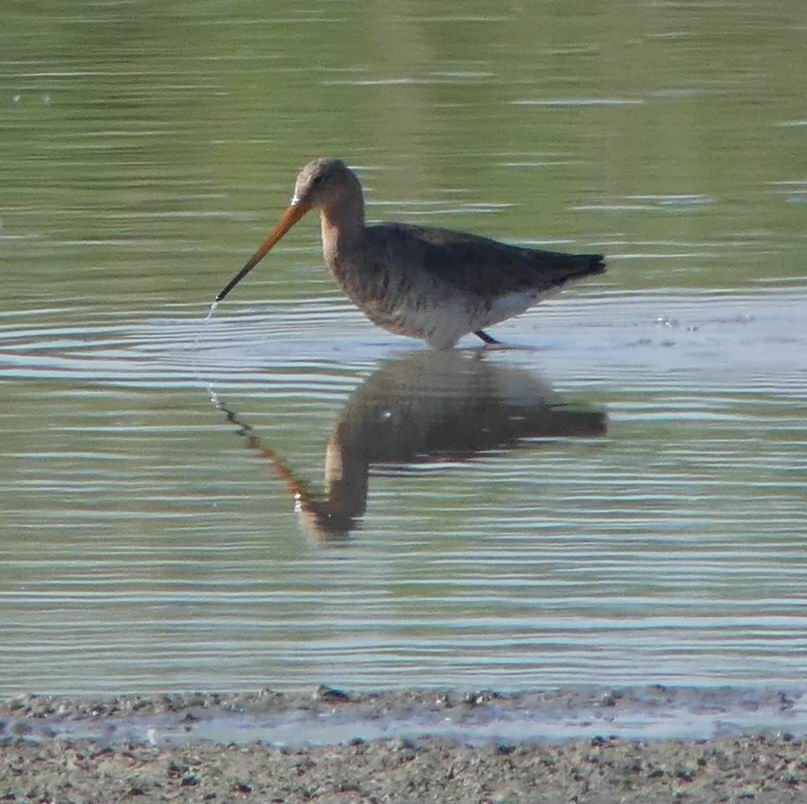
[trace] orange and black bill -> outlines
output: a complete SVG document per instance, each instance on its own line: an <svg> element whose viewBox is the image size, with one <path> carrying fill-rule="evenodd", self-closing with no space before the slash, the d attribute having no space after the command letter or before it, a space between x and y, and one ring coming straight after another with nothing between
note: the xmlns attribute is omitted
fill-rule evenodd
<svg viewBox="0 0 807 804"><path fill-rule="evenodd" d="M230 292L263 258L272 248L303 216L311 207L301 203L293 203L285 211L276 225L262 243L256 252L216 297L215 302L221 302Z"/></svg>

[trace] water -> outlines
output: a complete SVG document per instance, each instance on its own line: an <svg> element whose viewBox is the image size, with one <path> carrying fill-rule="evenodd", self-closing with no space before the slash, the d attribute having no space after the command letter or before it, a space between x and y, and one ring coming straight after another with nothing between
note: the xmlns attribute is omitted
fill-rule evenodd
<svg viewBox="0 0 807 804"><path fill-rule="evenodd" d="M183 4L166 7L76 2L9 11L0 34L0 156L7 167L0 193L0 244L5 295L0 303L0 612L0 693L293 688L324 682L355 689L409 685L515 688L574 684L801 685L807 671L805 596L807 585L807 290L804 262L807 167L801 74L802 3L686 8L578 3L489 14L488 6L335 4ZM316 222L302 222L205 322L212 298L253 251L288 200L297 168L321 154L344 157L366 184L370 218L431 223L559 249L606 252L609 273L493 331L515 349L438 355L372 327L339 294L322 266Z"/></svg>
<svg viewBox="0 0 807 804"><path fill-rule="evenodd" d="M316 706L309 697L285 699L279 710L267 704L275 695L259 694L251 699L236 695L199 703L170 701L171 711L110 712L104 705L71 712L71 702L56 700L32 702L37 715L9 712L0 723L0 738L21 736L33 741L91 739L109 744L187 745L209 740L224 744L260 742L291 747L342 744L357 740L445 738L477 746L492 743L557 742L588 738L703 740L742 734L786 733L794 737L807 734L807 710L802 699L761 692L723 688L709 690L681 687L665 689L653 687L598 694L578 688L572 693L522 695L510 698L469 695L473 703L439 694L418 702L372 693L373 700L342 700L333 705ZM126 703L117 698L116 703L126 709Z"/></svg>

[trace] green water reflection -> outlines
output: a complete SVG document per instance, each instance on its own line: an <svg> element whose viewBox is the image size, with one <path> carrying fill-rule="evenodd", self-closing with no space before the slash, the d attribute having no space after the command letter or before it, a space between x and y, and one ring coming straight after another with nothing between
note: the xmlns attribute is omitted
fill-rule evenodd
<svg viewBox="0 0 807 804"><path fill-rule="evenodd" d="M204 303L253 244L287 199L297 168L317 154L338 155L363 168L373 217L419 219L517 240L566 241L635 257L612 271L609 281L619 287L724 286L802 274L807 149L803 99L805 5L793 0L774 3L657 4L574 2L520 4L401 2L391 3L173 2L5 4L0 42L0 152L4 167L0 198L6 305L31 307L50 299L80 298L91 304ZM296 294L301 283L299 258L273 260L271 293ZM313 225L297 234L287 248L306 248L305 267L314 268L317 232Z"/></svg>

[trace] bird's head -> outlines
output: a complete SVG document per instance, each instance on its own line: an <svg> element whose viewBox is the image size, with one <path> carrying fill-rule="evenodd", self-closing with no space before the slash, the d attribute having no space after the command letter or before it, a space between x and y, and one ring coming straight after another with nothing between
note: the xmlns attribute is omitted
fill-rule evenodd
<svg viewBox="0 0 807 804"><path fill-rule="evenodd" d="M288 207L255 253L217 296L216 302L223 300L229 293L263 258L282 237L310 210L314 208L326 209L333 204L338 204L340 199L348 193L362 192L356 175L339 159L321 158L308 163L298 174L295 186L294 194Z"/></svg>
<svg viewBox="0 0 807 804"><path fill-rule="evenodd" d="M325 206L335 200L343 193L345 188L355 181L355 177L351 170L339 159L321 158L308 163L299 173L296 180L294 194L291 201L291 206L304 206L306 210Z"/></svg>

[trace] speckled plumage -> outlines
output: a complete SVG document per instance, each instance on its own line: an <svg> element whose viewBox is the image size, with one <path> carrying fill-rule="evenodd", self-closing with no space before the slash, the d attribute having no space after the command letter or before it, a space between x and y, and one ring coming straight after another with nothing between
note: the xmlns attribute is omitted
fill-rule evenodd
<svg viewBox="0 0 807 804"><path fill-rule="evenodd" d="M256 253L217 298L221 300L307 210L320 208L324 258L342 290L373 322L392 332L424 340L436 349L451 348L462 336L474 332L487 341L493 340L482 330L520 313L574 281L605 271L603 256L591 254L574 255L514 246L479 236L438 228L396 223L365 225L363 191L356 175L341 160L319 159L310 163L299 173L290 207Z"/></svg>

